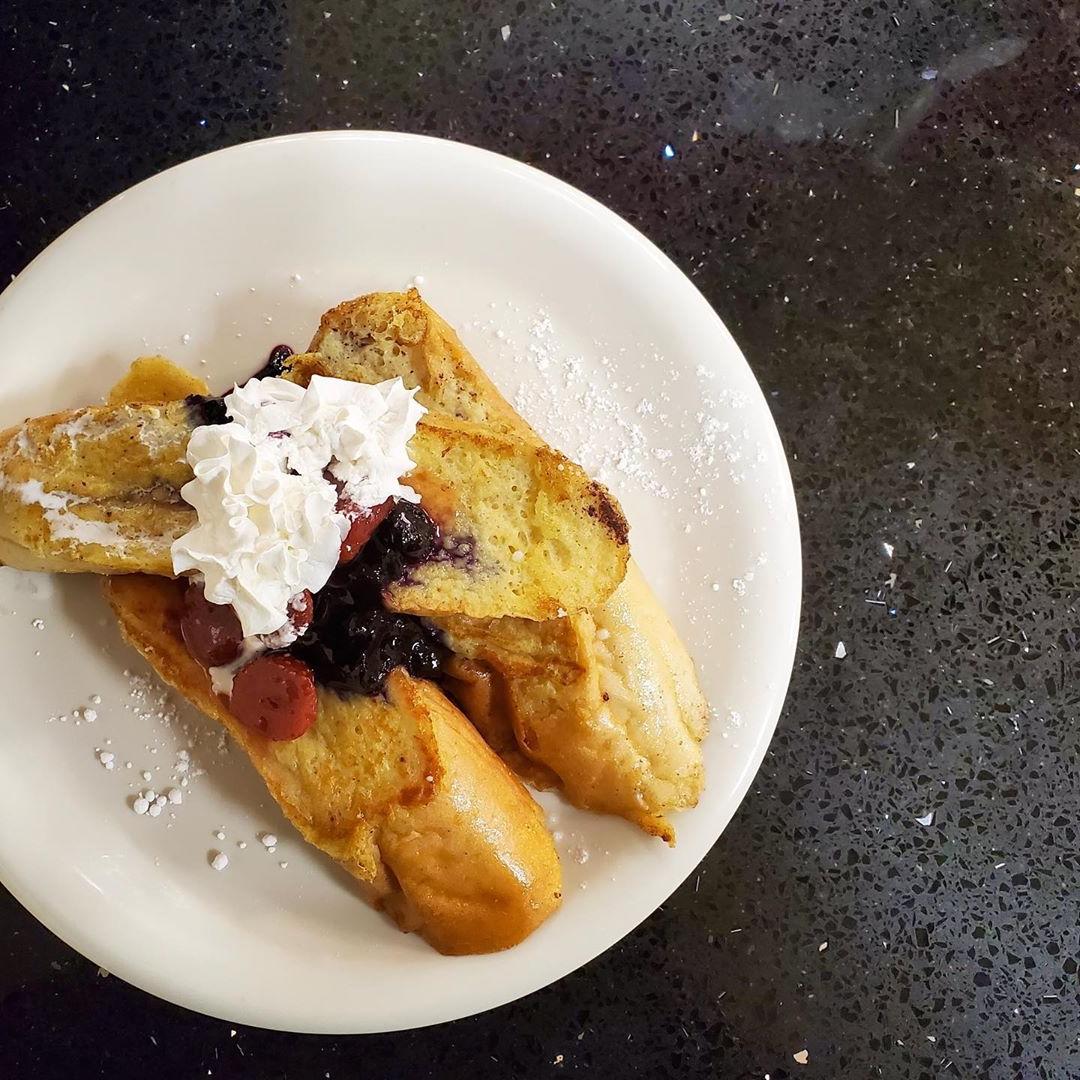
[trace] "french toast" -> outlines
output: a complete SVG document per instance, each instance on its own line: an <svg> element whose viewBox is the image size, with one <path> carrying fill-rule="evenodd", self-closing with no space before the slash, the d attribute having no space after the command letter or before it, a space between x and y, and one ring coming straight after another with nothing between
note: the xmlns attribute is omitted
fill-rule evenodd
<svg viewBox="0 0 1080 1080"><path fill-rule="evenodd" d="M106 592L124 635L169 685L227 730L247 754L281 808L303 837L361 881L365 896L406 930L418 932L438 950L452 955L503 950L521 941L558 907L562 891L558 859L539 806L435 684L395 671L387 682L385 696L349 695L320 688L317 721L295 741L271 741L238 721L224 699L213 693L208 675L187 650L177 628L183 592L180 582L160 577L125 575L106 578Z"/></svg>
<svg viewBox="0 0 1080 1080"><path fill-rule="evenodd" d="M234 735L299 833L356 877L368 899L447 954L492 951L518 942L559 906L559 863L539 809L517 778L561 790L576 806L617 814L671 843L675 836L667 814L695 803L703 782L700 748L708 714L689 656L628 554L627 523L609 493L541 439L509 406L444 321L413 292L374 295L341 305L324 315L310 352L283 359L272 376L305 388L325 378L372 384L400 377L428 411L407 443L414 467L403 479L421 499L416 514L427 522L424 553L385 572L406 503L362 502L361 516L372 515L359 556L345 555L354 524L342 536L341 560L325 587L311 582L288 642L236 637L232 660L209 659L225 616L202 578L175 580L170 540L192 529L193 511L179 491L191 478L192 431L213 423L205 385L158 357L139 360L102 406L39 418L0 434L0 561L20 568L99 572L125 637L173 687ZM241 683L262 664L311 695L302 725L274 727L241 708ZM195 610L209 619L206 641L188 635ZM385 666L365 682L368 640ZM266 421L267 439L294 435ZM258 384L306 394L281 382Z"/></svg>
<svg viewBox="0 0 1080 1080"><path fill-rule="evenodd" d="M409 447L416 467L407 480L443 531L444 549L387 589L386 603L397 610L424 615L461 611L478 617L508 614L537 619L585 607L610 594L624 575L628 552L626 519L606 491L559 453L471 422L432 413L422 421ZM193 477L184 452L199 416L183 401L168 403L111 403L35 418L0 435L0 562L19 569L173 575L170 544L194 525L194 509L179 499L179 488ZM300 359L295 370L310 372Z"/></svg>
<svg viewBox="0 0 1080 1080"><path fill-rule="evenodd" d="M559 786L575 806L619 814L671 843L675 835L667 814L696 804L704 783L700 743L707 730L708 708L689 657L651 589L632 562L624 580L607 599L569 617L535 624L516 619L475 620L458 614L435 619L455 650L447 685L478 729L519 773L538 786ZM406 293L376 293L340 304L326 313L308 348L324 357L326 369L342 377L370 382L400 376L408 387L419 387L418 400L432 411L497 428L542 446L542 440L506 401L451 328L413 289Z"/></svg>
<svg viewBox="0 0 1080 1080"><path fill-rule="evenodd" d="M517 944L558 907L562 890L558 859L538 806L435 684L394 671L382 696L342 695L320 689L317 722L298 740L272 742L240 723L211 687L207 673L194 659L177 631L183 599L181 583L161 577L131 575L106 578L106 593L126 638L170 685L229 732L243 748L292 823L308 841L333 858L360 882L365 896L406 930L418 932L444 954L492 952ZM161 358L137 360L109 400L159 400L207 392L204 383Z"/></svg>
<svg viewBox="0 0 1080 1080"><path fill-rule="evenodd" d="M694 805L704 780L699 744L707 729L693 667L674 629L635 565L610 600L591 610L541 622L513 618L479 619L448 615L437 620L454 655L443 684L478 728L496 745L519 752L507 757L523 776L538 787L560 786L571 803L588 809L621 815L655 836L673 843L675 833L665 814ZM522 765L522 757L549 770L553 779Z"/></svg>
<svg viewBox="0 0 1080 1080"><path fill-rule="evenodd" d="M139 570L171 574L169 545L191 526L192 511L175 493L191 474L184 458L190 426L183 402L145 404L122 404L63 412L34 419L0 434L0 563L22 570L126 572Z"/></svg>

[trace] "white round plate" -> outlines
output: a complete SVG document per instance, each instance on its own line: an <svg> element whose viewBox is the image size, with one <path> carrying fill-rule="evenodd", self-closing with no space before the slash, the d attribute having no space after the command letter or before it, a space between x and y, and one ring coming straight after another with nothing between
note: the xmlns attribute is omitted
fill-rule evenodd
<svg viewBox="0 0 1080 1080"><path fill-rule="evenodd" d="M137 354L164 353L221 388L254 372L277 341L304 347L324 309L347 297L417 283L528 420L615 490L632 524L633 551L686 639L715 712L706 746L707 787L699 807L677 817L678 845L672 850L616 819L579 812L544 794L565 869L565 900L560 911L518 948L493 956L445 958L365 906L347 877L290 829L241 752L229 752L210 723L185 706L163 708L149 671L118 637L94 579L44 577L0 569L0 646L7 674L0 728L0 878L48 928L103 968L164 999L231 1021L304 1032L355 1033L405 1029L462 1017L511 1001L575 970L638 925L688 876L729 822L762 760L785 695L796 639L801 570L795 502L782 448L763 396L731 336L697 290L658 249L602 205L539 171L463 144L397 134L334 132L273 139L221 151L166 171L108 202L55 241L0 297L0 423L98 400ZM179 784L182 749L191 755L183 802L152 819L129 809L139 789ZM223 872L208 865L218 849L231 860ZM268 831L279 839L272 854L257 837ZM97 751L115 754L110 771Z"/></svg>

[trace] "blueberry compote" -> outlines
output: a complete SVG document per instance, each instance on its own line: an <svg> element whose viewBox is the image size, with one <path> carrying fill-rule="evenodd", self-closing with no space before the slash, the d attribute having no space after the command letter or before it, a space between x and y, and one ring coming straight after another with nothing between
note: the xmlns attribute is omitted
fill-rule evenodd
<svg viewBox="0 0 1080 1080"><path fill-rule="evenodd" d="M287 361L294 353L288 345L280 344L273 347L268 356L267 361L264 365L253 377L260 378L280 377L287 369Z"/></svg>
<svg viewBox="0 0 1080 1080"><path fill-rule="evenodd" d="M193 426L227 424L229 420L223 396L190 395L184 400L191 412ZM295 354L288 345L278 344L270 351L266 363L251 377L258 378L280 377L286 372L288 359Z"/></svg>
<svg viewBox="0 0 1080 1080"><path fill-rule="evenodd" d="M223 396L209 396L193 394L184 399L185 403L190 411L190 422L193 427L209 425L226 424L230 419L228 415Z"/></svg>
<svg viewBox="0 0 1080 1080"><path fill-rule="evenodd" d="M382 603L382 589L405 576L410 566L441 555L437 526L420 506L398 501L354 558L339 565L325 586L314 596L314 616L306 631L285 650L311 667L317 681L342 693L380 694L391 671L400 665L416 678L438 679L449 654L439 631L413 616L388 611ZM193 426L229 423L223 396L192 395L186 398ZM278 377L285 373L293 351L288 345L276 345L254 378Z"/></svg>
<svg viewBox="0 0 1080 1080"><path fill-rule="evenodd" d="M438 631L414 616L387 611L382 602L382 588L403 577L409 566L433 557L439 540L436 526L418 505L398 501L355 559L338 567L315 597L314 621L300 639L288 650L311 666L318 681L339 691L378 694L393 668L402 666L414 677L437 679L449 654Z"/></svg>

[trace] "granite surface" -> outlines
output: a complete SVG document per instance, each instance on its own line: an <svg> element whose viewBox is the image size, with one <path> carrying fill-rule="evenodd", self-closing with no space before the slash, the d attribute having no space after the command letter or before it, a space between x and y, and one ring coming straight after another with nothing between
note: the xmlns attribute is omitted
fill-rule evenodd
<svg viewBox="0 0 1080 1080"><path fill-rule="evenodd" d="M241 1029L176 1009L95 971L0 891L0 1074L6 1077L563 1077L1074 1077L1080 1074L1079 781L1076 686L1080 441L1075 430L1080 236L1080 8L1063 0L776 0L413 2L48 3L6 0L0 10L0 268L4 281L72 222L129 184L203 151L274 133L341 127L406 129L466 140L535 164L600 198L652 237L694 279L736 335L769 398L788 450L801 508L806 576L802 637L788 704L764 766L733 823L689 883L637 931L583 970L522 1002L452 1026L395 1036L317 1039Z"/></svg>

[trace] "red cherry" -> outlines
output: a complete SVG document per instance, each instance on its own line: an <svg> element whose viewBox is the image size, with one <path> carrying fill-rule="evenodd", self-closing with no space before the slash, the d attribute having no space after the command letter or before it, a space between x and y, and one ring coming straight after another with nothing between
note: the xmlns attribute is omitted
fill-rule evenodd
<svg viewBox="0 0 1080 1080"><path fill-rule="evenodd" d="M349 530L341 545L339 556L339 565L347 563L355 559L376 529L389 513L393 505L393 499L388 499L378 506L371 508L361 508L347 499L341 498L338 502L337 511L347 514L351 522Z"/></svg>
<svg viewBox="0 0 1080 1080"><path fill-rule="evenodd" d="M275 741L292 740L302 736L314 722L317 714L317 697L314 676L311 669L297 658L284 654L263 654L244 666L235 676L230 701L230 709L240 722Z"/></svg>
<svg viewBox="0 0 1080 1080"><path fill-rule="evenodd" d="M219 666L230 663L240 654L243 637L240 621L231 605L220 605L208 601L201 585L191 581L187 587L184 598L184 609L180 624L182 637L188 649L197 661L205 667Z"/></svg>

